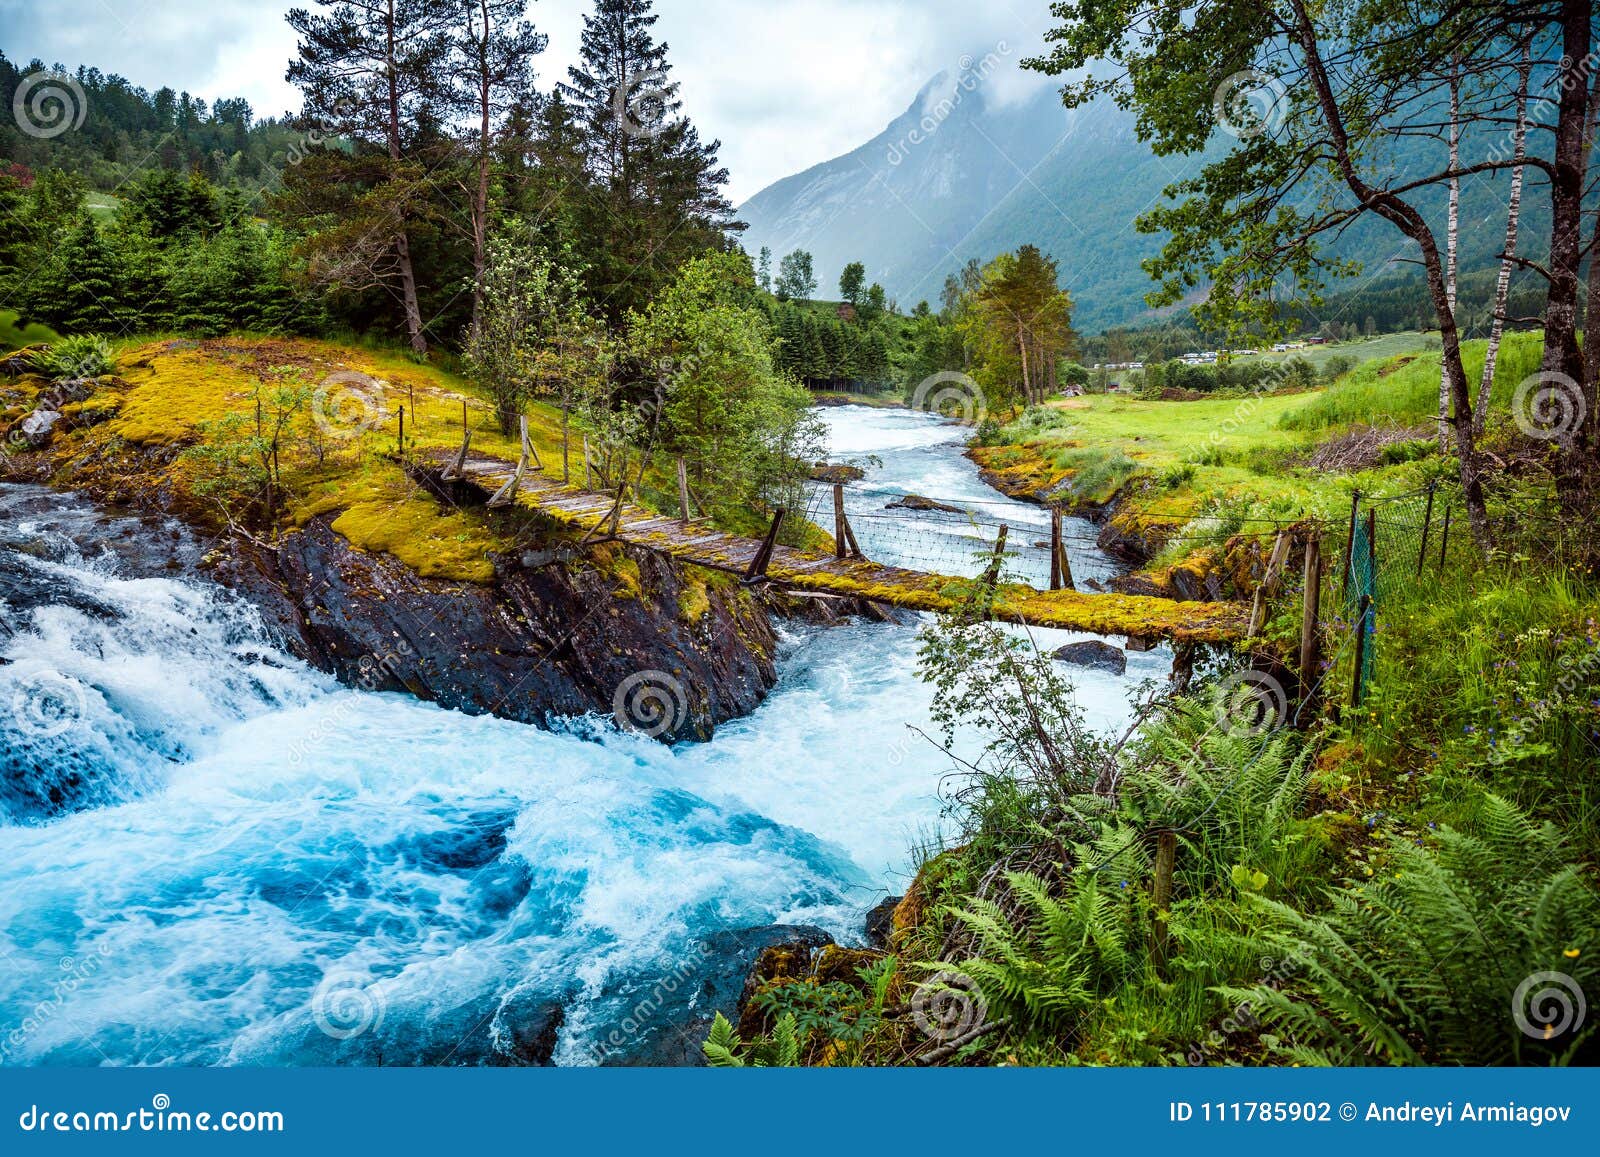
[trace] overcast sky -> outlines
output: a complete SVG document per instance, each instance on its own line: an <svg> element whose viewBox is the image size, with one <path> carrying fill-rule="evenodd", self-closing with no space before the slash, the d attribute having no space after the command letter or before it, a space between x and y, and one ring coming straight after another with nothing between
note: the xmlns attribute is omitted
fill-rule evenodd
<svg viewBox="0 0 1600 1157"><path fill-rule="evenodd" d="M862 144L907 107L922 84L941 69L957 70L963 53L978 59L993 51L1004 63L1004 74L992 82L997 95L1050 82L1017 69L1017 62L1043 48L1042 33L1050 22L1046 0L722 0L656 0L658 38L666 40L687 111L706 138L721 138L733 198L738 203L773 181ZM282 78L295 42L283 18L289 0L0 0L0 48L20 66L37 57L49 64L91 64L152 90L165 84L210 100L243 95L259 115L276 115L298 104L295 92ZM583 14L591 7L585 0L531 0L529 14L551 41L537 65L544 90L576 57Z"/></svg>

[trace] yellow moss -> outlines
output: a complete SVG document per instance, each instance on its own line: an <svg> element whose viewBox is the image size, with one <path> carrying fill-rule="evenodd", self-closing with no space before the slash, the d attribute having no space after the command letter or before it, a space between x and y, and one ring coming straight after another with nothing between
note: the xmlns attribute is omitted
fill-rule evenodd
<svg viewBox="0 0 1600 1157"><path fill-rule="evenodd" d="M708 587L704 571L697 568L688 572L678 597L678 608L681 619L686 623L692 625L699 622L709 610L710 606Z"/></svg>
<svg viewBox="0 0 1600 1157"><path fill-rule="evenodd" d="M111 425L112 432L134 444L186 442L194 439L201 424L220 420L230 412L241 412L250 407L249 396L255 380L252 375L208 356L197 349L152 356L144 366L126 372L127 389L120 402L118 415Z"/></svg>
<svg viewBox="0 0 1600 1157"><path fill-rule="evenodd" d="M618 598L639 599L643 593L641 576L638 564L633 558L623 557L616 562L611 575L617 579L619 584L613 593Z"/></svg>
<svg viewBox="0 0 1600 1157"><path fill-rule="evenodd" d="M485 556L496 544L476 521L461 513L442 513L433 498L420 492L408 497L393 497L350 505L331 523L333 529L347 538L357 549L388 553L425 577L487 585L494 579L494 564Z"/></svg>

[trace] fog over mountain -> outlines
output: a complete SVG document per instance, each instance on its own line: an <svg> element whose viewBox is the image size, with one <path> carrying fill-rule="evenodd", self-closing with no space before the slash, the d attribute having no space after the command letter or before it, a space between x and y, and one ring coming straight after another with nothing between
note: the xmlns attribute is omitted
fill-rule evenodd
<svg viewBox="0 0 1600 1157"><path fill-rule="evenodd" d="M772 184L741 206L738 214L750 225L741 242L752 255L768 245L776 258L798 247L813 253L821 297L833 296L843 264L858 259L906 310L923 298L936 305L944 278L971 257L982 261L1025 242L1035 243L1059 261L1062 284L1075 295L1077 327L1088 332L1151 315L1141 298L1152 287L1139 262L1160 250L1161 237L1137 233L1133 220L1157 202L1164 188L1199 171L1207 155L1158 157L1135 134L1133 116L1104 99L1078 110L1065 109L1054 87L1035 88L1007 101L971 69L959 75L943 72L923 87L913 104L874 138L850 152ZM1497 251L1504 224L1504 181L1468 181L1463 191L1462 270L1486 266ZM1364 280L1401 267L1409 251L1383 222L1366 218L1340 238L1336 252L1362 260ZM1543 191L1530 188L1525 211L1538 215ZM1442 214L1443 191L1435 199Z"/></svg>

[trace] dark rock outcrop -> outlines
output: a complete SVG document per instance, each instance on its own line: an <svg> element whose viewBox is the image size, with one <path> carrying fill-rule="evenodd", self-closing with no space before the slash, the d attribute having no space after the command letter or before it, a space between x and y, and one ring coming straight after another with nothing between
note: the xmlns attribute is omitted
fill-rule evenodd
<svg viewBox="0 0 1600 1157"><path fill-rule="evenodd" d="M904 509L916 511L932 511L954 513L963 513L960 507L945 504L924 496L912 494L908 494L886 504L885 509Z"/></svg>
<svg viewBox="0 0 1600 1157"><path fill-rule="evenodd" d="M1113 518L1102 525L1097 536L1097 546L1104 552L1121 562L1132 565L1142 565L1152 556L1153 550L1143 537L1119 527Z"/></svg>
<svg viewBox="0 0 1600 1157"><path fill-rule="evenodd" d="M810 476L813 481L825 483L847 483L861 480L865 475L865 471L862 467L847 463L839 463L817 462L811 467Z"/></svg>
<svg viewBox="0 0 1600 1157"><path fill-rule="evenodd" d="M1099 640L1087 640L1064 645L1053 652L1052 658L1058 661L1120 675L1124 674L1126 669L1126 654L1122 649Z"/></svg>
<svg viewBox="0 0 1600 1157"><path fill-rule="evenodd" d="M680 565L652 551L624 548L639 572L638 591L619 593L617 580L581 560L525 568L519 559L504 560L492 587L427 579L389 555L361 553L319 517L270 548L250 548L218 565L217 578L242 590L260 607L296 653L346 682L374 690L404 690L452 709L540 724L556 716L617 712L621 723L667 740L708 738L717 724L754 710L774 682L776 639L766 612L747 591L709 586L701 612L690 622L680 608L686 583Z"/></svg>
<svg viewBox="0 0 1600 1157"><path fill-rule="evenodd" d="M895 910L904 897L891 895L882 901L867 913L865 921L865 932L868 943L876 948L885 949L889 947L893 932L893 918Z"/></svg>

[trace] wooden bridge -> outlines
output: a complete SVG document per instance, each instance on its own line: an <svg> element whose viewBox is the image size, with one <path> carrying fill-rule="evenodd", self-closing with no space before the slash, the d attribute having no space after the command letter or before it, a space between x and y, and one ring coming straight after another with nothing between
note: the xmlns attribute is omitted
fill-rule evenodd
<svg viewBox="0 0 1600 1157"><path fill-rule="evenodd" d="M882 564L863 557L836 502L838 549L833 553L795 548L776 542L781 513L763 540L713 530L698 520L664 516L607 494L555 482L527 469L527 454L521 464L463 449L460 453L434 452L426 456L430 478L476 490L492 505L515 505L535 511L586 535L616 540L659 551L690 564L735 574L749 581L766 581L797 592L857 597L918 611L955 611L967 603L978 580L923 572ZM1040 589L1020 584L998 583L993 606L995 618L1040 627L1150 640L1165 639L1180 642L1225 642L1244 635L1248 608L1240 603L1180 602L1157 597Z"/></svg>

